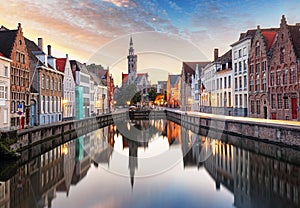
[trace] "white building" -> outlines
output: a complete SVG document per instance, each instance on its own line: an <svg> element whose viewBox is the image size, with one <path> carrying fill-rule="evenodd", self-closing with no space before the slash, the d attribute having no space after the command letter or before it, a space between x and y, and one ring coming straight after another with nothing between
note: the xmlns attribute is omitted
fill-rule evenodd
<svg viewBox="0 0 300 208"><path fill-rule="evenodd" d="M76 94L76 100L80 101L79 104L81 101L81 99L83 99L83 106L76 106L77 110L79 108L83 108L83 118L86 118L90 116L90 91L90 85L91 87L90 80L90 76L85 64L83 64L75 60L71 60L70 62L72 71L76 86L82 88L82 98L80 94L77 98Z"/></svg>
<svg viewBox="0 0 300 208"><path fill-rule="evenodd" d="M202 84L201 79L201 72L202 70L200 69L198 63L196 66L195 73L192 77L192 83L191 87L192 97L192 111L200 111L200 98L202 87L201 89Z"/></svg>
<svg viewBox="0 0 300 208"><path fill-rule="evenodd" d="M7 58L1 53L0 54L0 119L0 129L8 129L10 126L10 120L9 116L10 108L10 64L11 60Z"/></svg>
<svg viewBox="0 0 300 208"><path fill-rule="evenodd" d="M91 112L95 113L94 114L94 115L98 115L109 112L108 105L108 92L107 87L104 82L103 79L100 78L95 74L91 72L90 73L92 85L91 83Z"/></svg>
<svg viewBox="0 0 300 208"><path fill-rule="evenodd" d="M247 74L248 66L248 61L249 53L251 45L252 38L254 37L256 30L249 30L245 33L241 33L238 41L232 44L232 64L233 68L232 72L233 94L233 115L238 116L247 116L248 106L248 85L247 81L248 79L248 72Z"/></svg>
<svg viewBox="0 0 300 208"><path fill-rule="evenodd" d="M63 113L63 120L70 120L75 118L75 104L76 106L75 99L75 82L72 73L71 66L69 60L68 55L66 55L66 58L57 58L56 61L56 65L57 69L63 73L64 73L63 86L63 99L62 103Z"/></svg>
<svg viewBox="0 0 300 208"><path fill-rule="evenodd" d="M217 65L213 62L210 63L203 67L201 74L201 78L202 82L203 85L202 90L200 97L200 110L201 112L210 113L212 112L212 106L215 100L215 87L216 69Z"/></svg>

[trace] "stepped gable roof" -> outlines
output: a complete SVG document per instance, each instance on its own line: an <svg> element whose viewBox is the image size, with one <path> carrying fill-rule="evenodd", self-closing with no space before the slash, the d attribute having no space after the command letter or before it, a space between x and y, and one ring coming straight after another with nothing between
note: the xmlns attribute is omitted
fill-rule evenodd
<svg viewBox="0 0 300 208"><path fill-rule="evenodd" d="M290 34L291 39L294 49L297 58L300 58L300 24L295 24L297 25L288 25L288 27Z"/></svg>
<svg viewBox="0 0 300 208"><path fill-rule="evenodd" d="M8 30L7 28L1 27L0 34L0 53L1 51L3 55L4 54L5 57L10 58L11 56L11 52L13 48L14 43L18 32L18 30Z"/></svg>
<svg viewBox="0 0 300 208"><path fill-rule="evenodd" d="M67 58L56 58L56 66L57 70L58 70L64 73L66 64Z"/></svg>

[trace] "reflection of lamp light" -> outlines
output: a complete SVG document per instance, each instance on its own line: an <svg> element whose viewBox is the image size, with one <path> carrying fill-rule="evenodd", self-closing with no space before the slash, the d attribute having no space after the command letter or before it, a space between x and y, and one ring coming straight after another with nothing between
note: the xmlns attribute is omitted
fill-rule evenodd
<svg viewBox="0 0 300 208"><path fill-rule="evenodd" d="M67 99L63 99L62 102L64 106L66 103L68 103L68 100Z"/></svg>
<svg viewBox="0 0 300 208"><path fill-rule="evenodd" d="M130 101L128 101L126 102L128 106L130 105Z"/></svg>
<svg viewBox="0 0 300 208"><path fill-rule="evenodd" d="M68 154L68 149L66 145L63 145L62 150L63 154L66 155Z"/></svg>

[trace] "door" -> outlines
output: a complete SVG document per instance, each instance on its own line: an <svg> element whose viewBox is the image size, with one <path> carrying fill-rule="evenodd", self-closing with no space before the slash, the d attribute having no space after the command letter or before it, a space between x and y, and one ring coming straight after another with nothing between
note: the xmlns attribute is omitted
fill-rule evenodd
<svg viewBox="0 0 300 208"><path fill-rule="evenodd" d="M291 100L292 110L292 119L297 119L297 98L293 98L292 96Z"/></svg>
<svg viewBox="0 0 300 208"><path fill-rule="evenodd" d="M267 119L267 108L268 107L264 106L264 119Z"/></svg>
<svg viewBox="0 0 300 208"><path fill-rule="evenodd" d="M272 119L275 120L276 120L276 113L272 113L271 116Z"/></svg>

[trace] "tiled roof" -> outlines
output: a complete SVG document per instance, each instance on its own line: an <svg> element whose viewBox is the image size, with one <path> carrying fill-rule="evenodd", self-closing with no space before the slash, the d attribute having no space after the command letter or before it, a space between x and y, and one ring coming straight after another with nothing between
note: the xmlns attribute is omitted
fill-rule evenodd
<svg viewBox="0 0 300 208"><path fill-rule="evenodd" d="M68 59L65 58L56 58L56 68L60 71L64 73L65 68L66 64L66 60Z"/></svg>
<svg viewBox="0 0 300 208"><path fill-rule="evenodd" d="M268 51L272 46L273 44L274 43L277 32L273 30L263 30L261 33L263 36L265 40Z"/></svg>
<svg viewBox="0 0 300 208"><path fill-rule="evenodd" d="M223 63L227 63L232 61L232 50L231 49L217 59L217 61Z"/></svg>
<svg viewBox="0 0 300 208"><path fill-rule="evenodd" d="M12 49L13 47L18 30L0 30L0 52L1 52L6 56L4 57L10 58Z"/></svg>
<svg viewBox="0 0 300 208"><path fill-rule="evenodd" d="M290 32L291 39L294 49L295 52L297 57L300 58L300 25L288 25L288 28Z"/></svg>
<svg viewBox="0 0 300 208"><path fill-rule="evenodd" d="M122 81L123 83L127 83L128 79L128 74L123 74L122 72Z"/></svg>
<svg viewBox="0 0 300 208"><path fill-rule="evenodd" d="M32 41L26 38L24 38L25 40L25 42L27 49L29 57L34 63L38 63L36 62L40 63L37 65L41 66L45 64L41 63L35 55L34 52L41 51L37 45Z"/></svg>

